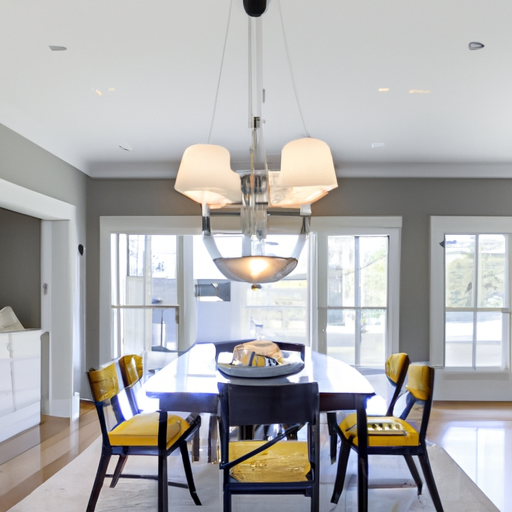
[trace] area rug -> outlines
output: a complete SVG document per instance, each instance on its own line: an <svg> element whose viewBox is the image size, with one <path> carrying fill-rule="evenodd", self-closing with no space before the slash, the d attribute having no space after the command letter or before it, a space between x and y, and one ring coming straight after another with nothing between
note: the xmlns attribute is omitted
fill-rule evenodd
<svg viewBox="0 0 512 512"><path fill-rule="evenodd" d="M12 508L8 512L85 512L100 453L101 443L99 439L73 461ZM402 457L384 457L372 456L370 462L369 511L374 512L430 512L435 510L425 484L423 494L419 496ZM429 451L433 470L445 512L500 512L441 447L431 445ZM169 512L184 512L188 511L217 512L221 511L221 500L220 473L217 465L206 463L203 450L201 462L194 462L192 467L198 493L203 506L199 509L193 503L187 489L169 487ZM101 492L96 512L152 512L157 510L157 481L145 480L121 480L116 488L110 490L108 478ZM325 512L355 512L357 508L357 492L355 470L355 455L351 457L346 487L337 506L330 503L336 468L327 458L328 448L326 438L322 450L320 511ZM246 497L234 496L233 501L233 511L254 512L305 512L309 510L309 499L299 496ZM128 462L125 472L156 473L156 458L144 457L132 457ZM184 482L180 456L170 456L169 461L169 478Z"/></svg>

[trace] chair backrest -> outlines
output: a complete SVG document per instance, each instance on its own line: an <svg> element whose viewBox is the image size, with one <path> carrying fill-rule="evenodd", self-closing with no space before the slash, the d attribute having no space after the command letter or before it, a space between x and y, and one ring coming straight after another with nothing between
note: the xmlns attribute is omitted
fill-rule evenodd
<svg viewBox="0 0 512 512"><path fill-rule="evenodd" d="M119 358L119 364L124 384L125 387L132 386L139 382L143 376L143 358L139 355L131 354L129 355L125 355Z"/></svg>
<svg viewBox="0 0 512 512"><path fill-rule="evenodd" d="M92 393L98 413L101 428L104 441L108 443L108 432L114 427L133 416L133 410L122 381L119 376L120 371L116 362L112 362L97 370L92 369L88 371L88 376Z"/></svg>
<svg viewBox="0 0 512 512"><path fill-rule="evenodd" d="M227 421L229 426L238 426L262 424L287 423L311 423L316 424L319 405L318 388L318 383L251 386L219 383L221 406L221 412Z"/></svg>
<svg viewBox="0 0 512 512"><path fill-rule="evenodd" d="M251 386L219 383L220 401L221 462L229 462L229 443L230 427L263 424L308 424L308 442L310 449L310 462L314 465L319 464L315 457L319 450L318 443L318 427L319 405L318 383L311 383Z"/></svg>
<svg viewBox="0 0 512 512"><path fill-rule="evenodd" d="M408 372L408 377L406 387L407 392L406 401L406 406L400 417L406 419L415 403L419 403L423 404L423 412L421 418L421 425L419 434L421 444L425 440L431 409L433 397L435 369L427 365L410 365Z"/></svg>
<svg viewBox="0 0 512 512"><path fill-rule="evenodd" d="M130 354L119 357L118 362L124 387L126 390L128 398L133 414L141 413L141 408L136 397L141 390L143 374L143 359L140 355Z"/></svg>
<svg viewBox="0 0 512 512"><path fill-rule="evenodd" d="M403 353L394 353L386 360L385 370L386 376L388 380L394 388L393 395L389 401L386 416L391 416L393 414L394 407L400 395L407 373L410 364L410 360L407 354Z"/></svg>

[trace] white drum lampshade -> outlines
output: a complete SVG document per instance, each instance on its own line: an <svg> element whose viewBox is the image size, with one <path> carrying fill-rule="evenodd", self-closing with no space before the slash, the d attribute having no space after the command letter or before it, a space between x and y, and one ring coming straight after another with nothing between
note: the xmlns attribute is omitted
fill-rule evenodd
<svg viewBox="0 0 512 512"><path fill-rule="evenodd" d="M323 141L312 138L302 138L288 143L283 147L281 157L281 171L270 171L270 202L273 207L296 208L312 203L324 196L331 190L338 187L333 160L329 146Z"/></svg>
<svg viewBox="0 0 512 512"><path fill-rule="evenodd" d="M228 150L221 146L206 144L195 144L186 149L182 157L175 184L175 189L186 196L200 204L206 203L212 208L219 208L228 204L241 203L241 185L239 175L230 168L230 154Z"/></svg>

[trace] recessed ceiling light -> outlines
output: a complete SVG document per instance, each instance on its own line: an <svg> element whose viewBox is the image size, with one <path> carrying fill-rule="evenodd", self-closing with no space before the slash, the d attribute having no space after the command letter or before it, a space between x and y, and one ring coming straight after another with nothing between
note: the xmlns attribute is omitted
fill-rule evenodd
<svg viewBox="0 0 512 512"><path fill-rule="evenodd" d="M53 51L66 51L67 49L66 47L62 46L49 45L50 50Z"/></svg>
<svg viewBox="0 0 512 512"><path fill-rule="evenodd" d="M423 90L415 89L411 89L410 91L409 89L409 94L429 94L432 92L429 90Z"/></svg>
<svg viewBox="0 0 512 512"><path fill-rule="evenodd" d="M483 44L479 42L470 42L468 46L469 48L469 50L479 50L484 48L484 44Z"/></svg>
<svg viewBox="0 0 512 512"><path fill-rule="evenodd" d="M379 143L372 143L371 146L373 148L380 148L385 146L385 143L381 142L377 142Z"/></svg>
<svg viewBox="0 0 512 512"><path fill-rule="evenodd" d="M388 88L380 88L379 87L378 92L389 92L390 89Z"/></svg>
<svg viewBox="0 0 512 512"><path fill-rule="evenodd" d="M131 152L133 148L132 148L130 144L129 145L126 141L119 144L119 147L121 150Z"/></svg>

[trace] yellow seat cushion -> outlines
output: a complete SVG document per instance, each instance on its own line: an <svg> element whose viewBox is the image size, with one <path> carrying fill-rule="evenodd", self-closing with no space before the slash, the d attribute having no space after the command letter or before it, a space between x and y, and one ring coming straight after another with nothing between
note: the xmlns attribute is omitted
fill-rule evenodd
<svg viewBox="0 0 512 512"><path fill-rule="evenodd" d="M311 468L308 458L308 447L306 442L298 441L281 441L257 455L231 468L231 474L236 480L246 482L283 482L306 481L306 476ZM229 451L230 461L234 460L264 444L266 441L242 441L229 443Z"/></svg>
<svg viewBox="0 0 512 512"><path fill-rule="evenodd" d="M114 446L158 446L158 430L159 412L154 412L145 414L138 414L118 425L108 433L110 443ZM167 423L167 447L170 447L189 426L189 424L179 416L169 415Z"/></svg>
<svg viewBox="0 0 512 512"><path fill-rule="evenodd" d="M379 416L375 417L368 416L367 420L368 432L368 446L417 446L419 443L419 433L408 423L400 418ZM357 418L355 413L349 415L340 423L339 427L347 439L352 440L354 445L358 446L357 427Z"/></svg>

